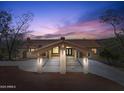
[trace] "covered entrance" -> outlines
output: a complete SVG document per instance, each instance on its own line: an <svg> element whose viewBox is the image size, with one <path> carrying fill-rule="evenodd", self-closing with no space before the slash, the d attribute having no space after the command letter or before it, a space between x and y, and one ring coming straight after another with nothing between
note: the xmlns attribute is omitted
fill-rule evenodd
<svg viewBox="0 0 124 93"><path fill-rule="evenodd" d="M65 74L67 71L74 72L72 71L76 72L75 71L71 69L79 69L79 68L83 70L81 66L84 63L79 62L79 60L78 60L80 56L79 54L81 53L79 53L80 51L83 55L82 56L82 58L86 58L87 60L88 56L87 58L88 49L83 47L81 47L77 45L64 40L61 40L59 41L46 46L42 47L32 53L36 53L38 58L37 59L37 72L40 73L44 72L46 70L46 71L48 70L52 71L55 67L57 71L57 68L61 74ZM54 54L55 53L59 53L58 57L56 57L57 59L56 61L55 58L52 57L50 52L47 52L53 49L55 47L59 47L59 52L58 51L56 52L54 50ZM43 61L43 53L44 53L48 54L46 56L47 59L48 57L48 61L44 62ZM51 63L54 62L52 63L56 62L53 67L54 68L50 70L49 64L53 64ZM70 48L71 46L73 48ZM68 47L69 45L70 47ZM53 61L51 60L55 60ZM45 67L46 64L46 68Z"/></svg>
<svg viewBox="0 0 124 93"><path fill-rule="evenodd" d="M43 65L43 72L60 72L60 60L59 56L57 57L53 57L50 59L48 59L44 64L46 65ZM74 60L76 59L72 56L67 56L66 59L66 72L83 72L83 66L77 61L79 60Z"/></svg>

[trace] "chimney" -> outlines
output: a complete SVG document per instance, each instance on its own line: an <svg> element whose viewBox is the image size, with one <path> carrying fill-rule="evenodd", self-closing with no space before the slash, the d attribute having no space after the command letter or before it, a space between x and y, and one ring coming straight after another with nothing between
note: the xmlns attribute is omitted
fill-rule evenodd
<svg viewBox="0 0 124 93"><path fill-rule="evenodd" d="M30 41L30 37L27 37L27 41Z"/></svg>
<svg viewBox="0 0 124 93"><path fill-rule="evenodd" d="M65 37L61 37L60 40L65 40Z"/></svg>

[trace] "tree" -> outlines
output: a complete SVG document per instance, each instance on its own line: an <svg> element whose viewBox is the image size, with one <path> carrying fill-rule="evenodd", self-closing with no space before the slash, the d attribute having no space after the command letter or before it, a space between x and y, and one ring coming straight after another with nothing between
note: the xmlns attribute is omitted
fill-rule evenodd
<svg viewBox="0 0 124 93"><path fill-rule="evenodd" d="M10 60L12 59L12 55L15 51L18 46L16 43L24 39L22 38L28 33L29 33L28 29L30 21L31 23L33 16L33 14L31 13L26 13L21 16L19 16L15 23L11 23L16 20L12 20L12 16L11 13L10 13L6 11L0 11L0 28L1 36L3 40L4 41L6 42L6 46L8 54L8 59Z"/></svg>
<svg viewBox="0 0 124 93"><path fill-rule="evenodd" d="M114 61L119 59L119 55L118 55L111 53L111 51L105 48L100 52L100 56L104 58L106 58L106 59L109 63L111 65L115 63L113 63Z"/></svg>
<svg viewBox="0 0 124 93"><path fill-rule="evenodd" d="M122 45L122 49L124 47L124 43L122 38L120 36L120 32L119 32L122 26L119 26L124 23L124 18L120 15L119 15L117 11L110 9L109 9L105 11L101 17L100 15L100 20L101 22L110 24L113 28L114 33L117 39L120 43Z"/></svg>
<svg viewBox="0 0 124 93"><path fill-rule="evenodd" d="M8 36L9 31L10 27L9 26L12 20L12 18L11 14L10 14L6 11L0 11L0 47L1 49L3 44L2 43L2 37L4 37L3 40L8 42L6 42L7 50L8 48L8 43L9 43L7 38Z"/></svg>

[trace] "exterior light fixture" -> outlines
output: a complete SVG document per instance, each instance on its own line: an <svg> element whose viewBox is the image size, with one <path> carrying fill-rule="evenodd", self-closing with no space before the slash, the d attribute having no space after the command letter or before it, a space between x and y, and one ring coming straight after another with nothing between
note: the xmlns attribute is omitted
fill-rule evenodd
<svg viewBox="0 0 124 93"><path fill-rule="evenodd" d="M83 59L83 71L84 73L88 73L88 64L89 66L88 62L88 58L86 57L85 57Z"/></svg>

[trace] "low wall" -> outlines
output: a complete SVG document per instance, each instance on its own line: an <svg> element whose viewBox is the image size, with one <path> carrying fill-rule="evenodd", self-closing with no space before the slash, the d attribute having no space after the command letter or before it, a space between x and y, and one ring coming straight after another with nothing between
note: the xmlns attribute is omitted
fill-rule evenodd
<svg viewBox="0 0 124 93"><path fill-rule="evenodd" d="M16 66L20 69L25 70L23 71L37 72L37 59L30 59L32 60L20 61L0 61L0 66ZM43 62L45 62L47 61L47 59L43 59ZM43 64L44 64L45 63L43 63Z"/></svg>

